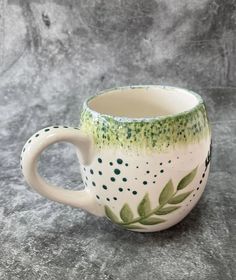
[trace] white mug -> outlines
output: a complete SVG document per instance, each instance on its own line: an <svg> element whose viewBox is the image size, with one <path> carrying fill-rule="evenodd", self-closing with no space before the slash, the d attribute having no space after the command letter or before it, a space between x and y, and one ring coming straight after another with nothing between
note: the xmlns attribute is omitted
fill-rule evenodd
<svg viewBox="0 0 236 280"><path fill-rule="evenodd" d="M194 92L184 89L166 86L128 86L104 91L86 100L84 104L79 127L53 126L41 130L36 133L28 140L23 148L21 156L21 167L26 181L40 194L52 200L73 206L82 208L97 216L105 216L114 223L126 229L143 232L159 231L171 227L183 219L197 203L203 192L208 178L210 158L211 135L205 107L202 98ZM77 191L60 188L47 183L37 172L37 160L44 149L50 145L60 141L65 141L74 144L80 161L80 169L85 187L84 190Z"/></svg>

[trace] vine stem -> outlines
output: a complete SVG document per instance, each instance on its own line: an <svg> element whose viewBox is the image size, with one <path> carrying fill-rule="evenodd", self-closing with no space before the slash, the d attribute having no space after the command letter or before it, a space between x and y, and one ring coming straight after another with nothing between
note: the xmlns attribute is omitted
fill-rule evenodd
<svg viewBox="0 0 236 280"><path fill-rule="evenodd" d="M123 226L128 225L139 222L141 222L141 221L146 219L152 215L157 211L164 207L168 202L168 201L176 195L177 191L177 189L168 200L165 204L159 205L159 206L155 208L146 215L144 216L139 217L129 222L123 223L121 222L117 223L117 224L122 226L123 224Z"/></svg>

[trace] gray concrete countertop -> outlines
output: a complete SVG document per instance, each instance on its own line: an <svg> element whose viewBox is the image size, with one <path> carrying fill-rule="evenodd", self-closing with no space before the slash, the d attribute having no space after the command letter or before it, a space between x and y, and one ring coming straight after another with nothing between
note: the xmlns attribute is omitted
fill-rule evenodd
<svg viewBox="0 0 236 280"><path fill-rule="evenodd" d="M236 113L236 92L235 75L236 71L235 0L221 1L159 1L155 0L105 1L77 1L63 0L41 1L10 1L0 0L0 195L0 280L63 280L67 279L96 280L157 280L184 280L188 279L205 280L225 280L236 279L235 247L236 241ZM78 209L52 202L35 193L25 182L21 174L19 163L21 149L28 137L40 129L52 124L78 125L83 100L99 90L129 84L167 84L189 88L201 94L207 106L213 134L213 148L211 170L206 189L199 203L181 223L163 232L143 234L126 231L115 226L104 218L98 218ZM68 144L60 143L49 148L42 155L39 165L40 173L56 185L78 190L81 183L77 159L73 148Z"/></svg>
<svg viewBox="0 0 236 280"><path fill-rule="evenodd" d="M19 159L20 151L25 140L36 130L50 123L58 123L76 125L79 117L80 101L75 91L65 102L58 101L56 106L32 97L17 103L12 99L6 109L4 126L1 130L0 209L0 279L126 279L233 279L235 275L235 204L236 166L235 149L236 129L235 125L236 119L234 112L236 104L236 90L224 89L203 89L202 93L207 105L213 132L213 150L211 171L206 189L199 203L183 221L174 227L162 232L144 234L125 231L115 226L104 218L97 218L79 209L75 209L49 201L41 197L28 187L23 180L19 167ZM44 153L40 162L41 173L56 184L76 189L81 180L78 170L78 164L72 147L65 144L56 144ZM4 95L10 99L11 95ZM61 112L62 116L56 115Z"/></svg>

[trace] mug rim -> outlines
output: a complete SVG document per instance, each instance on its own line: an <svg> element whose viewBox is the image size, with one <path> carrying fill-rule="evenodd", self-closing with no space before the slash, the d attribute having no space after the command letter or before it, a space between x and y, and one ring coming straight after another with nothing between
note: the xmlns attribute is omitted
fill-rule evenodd
<svg viewBox="0 0 236 280"><path fill-rule="evenodd" d="M94 95L87 98L85 100L83 104L83 109L88 111L95 117L99 117L103 116L104 117L111 118L119 122L148 122L153 121L164 120L169 118L173 118L190 114L204 104L204 102L201 96L197 93L191 90L184 88L166 85L130 85L126 86L121 86L110 88L100 91L99 91ZM115 116L116 115L102 113L90 108L88 103L95 98L99 96L109 92L130 89L138 89L136 88L145 89L151 88L172 89L183 90L195 97L197 99L197 103L191 108L178 113L163 115L164 116L144 117L135 117Z"/></svg>

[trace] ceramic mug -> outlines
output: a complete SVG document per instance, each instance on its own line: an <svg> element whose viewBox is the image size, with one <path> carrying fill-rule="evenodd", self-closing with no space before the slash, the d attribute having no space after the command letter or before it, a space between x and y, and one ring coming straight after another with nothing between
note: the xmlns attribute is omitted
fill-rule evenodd
<svg viewBox="0 0 236 280"><path fill-rule="evenodd" d="M26 181L40 194L52 200L73 206L82 208L97 216L105 216L114 223L126 229L143 232L159 231L171 227L183 219L197 203L203 192L208 178L210 158L211 135L205 107L202 98L194 92L184 89L166 86L130 86L106 90L85 101L81 117L80 127L53 126L40 130L27 141L22 151L21 158L21 167ZM80 169L85 187L82 191L68 190L56 187L46 182L37 172L37 159L46 147L58 141L64 141L72 143L75 147L80 161Z"/></svg>

